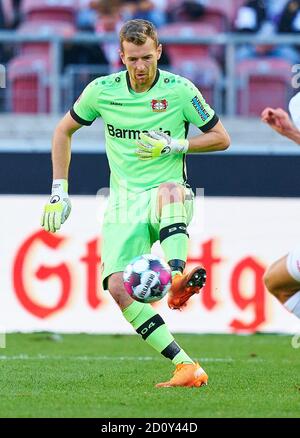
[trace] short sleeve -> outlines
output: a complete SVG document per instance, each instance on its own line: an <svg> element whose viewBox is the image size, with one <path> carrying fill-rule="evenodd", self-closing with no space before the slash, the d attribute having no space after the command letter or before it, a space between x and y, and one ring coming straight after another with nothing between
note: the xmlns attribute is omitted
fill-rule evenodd
<svg viewBox="0 0 300 438"><path fill-rule="evenodd" d="M73 106L70 111L72 118L79 123L83 125L87 125L88 126L92 124L96 118L100 116L95 105L97 95L99 92L96 81L93 81L86 87Z"/></svg>
<svg viewBox="0 0 300 438"><path fill-rule="evenodd" d="M195 86L193 83L186 79L185 78L183 85L183 94L181 98L184 103L183 113L186 121L193 124L198 127L201 131L206 132L214 127L218 123L219 119L215 112L209 105L205 100L201 93Z"/></svg>

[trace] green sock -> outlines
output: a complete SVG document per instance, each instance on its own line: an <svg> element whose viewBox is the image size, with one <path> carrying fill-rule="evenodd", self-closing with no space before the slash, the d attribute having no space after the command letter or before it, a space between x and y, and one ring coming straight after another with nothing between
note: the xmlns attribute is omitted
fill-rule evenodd
<svg viewBox="0 0 300 438"><path fill-rule="evenodd" d="M188 237L186 229L187 217L186 210L184 204L180 202L167 204L162 207L160 222L160 242L167 261L175 259L186 261L188 252Z"/></svg>
<svg viewBox="0 0 300 438"><path fill-rule="evenodd" d="M175 341L173 336L169 331L161 316L157 314L153 307L149 304L145 304L135 301L122 311L125 318L150 346L167 358L169 358L176 365L180 363L194 363L192 359L183 351Z"/></svg>

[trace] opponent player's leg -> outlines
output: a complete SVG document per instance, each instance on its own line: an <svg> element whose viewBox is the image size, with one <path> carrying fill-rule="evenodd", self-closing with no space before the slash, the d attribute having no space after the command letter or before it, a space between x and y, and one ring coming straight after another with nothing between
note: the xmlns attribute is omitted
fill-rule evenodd
<svg viewBox="0 0 300 438"><path fill-rule="evenodd" d="M206 277L206 273L203 267L198 266L187 274L183 274L187 258L188 250L188 240L187 225L191 219L188 215L186 207L188 202L193 203L193 197L191 191L179 184L173 183L164 183L159 186L157 194L157 213L160 223L160 229L159 234L160 242L166 258L172 270L172 285L168 297L168 305L173 309L178 309L183 306L186 302L194 293L198 293L205 284ZM186 199L188 195L192 199Z"/></svg>
<svg viewBox="0 0 300 438"><path fill-rule="evenodd" d="M141 337L153 348L165 357L171 360L176 366L176 372L171 380L156 386L199 386L206 384L208 377L200 365L195 363L175 341L162 318L150 304L144 304L133 300L127 293L123 283L123 272L117 272L109 276L108 281L108 290L122 311L123 315Z"/></svg>
<svg viewBox="0 0 300 438"><path fill-rule="evenodd" d="M268 290L292 313L300 319L300 250L294 250L287 255L273 263L267 270L264 276L264 282Z"/></svg>

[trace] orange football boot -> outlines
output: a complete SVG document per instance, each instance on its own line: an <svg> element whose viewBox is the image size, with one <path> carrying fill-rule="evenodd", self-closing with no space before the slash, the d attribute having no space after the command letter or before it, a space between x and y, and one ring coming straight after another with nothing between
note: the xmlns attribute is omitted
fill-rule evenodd
<svg viewBox="0 0 300 438"><path fill-rule="evenodd" d="M206 280L206 272L204 268L198 266L193 269L190 273L184 274L177 274L173 277L171 287L168 293L168 306L172 309L180 309L188 300L192 295L199 292L204 287Z"/></svg>
<svg viewBox="0 0 300 438"><path fill-rule="evenodd" d="M188 387L199 387L207 384L208 376L198 363L192 364L183 364L177 364L173 377L169 381L156 384L155 386L159 388L160 387L173 387L177 386Z"/></svg>

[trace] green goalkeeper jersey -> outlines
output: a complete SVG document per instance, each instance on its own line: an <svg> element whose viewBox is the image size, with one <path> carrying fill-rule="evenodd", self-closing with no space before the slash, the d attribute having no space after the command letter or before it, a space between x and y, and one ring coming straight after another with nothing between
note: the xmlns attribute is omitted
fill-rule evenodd
<svg viewBox="0 0 300 438"><path fill-rule="evenodd" d="M174 138L186 138L189 124L192 123L205 132L214 127L218 120L217 115L205 101L198 89L186 78L164 71L158 70L155 80L151 88L147 92L136 93L131 89L128 73L124 71L95 79L84 90L70 112L73 118L82 125L91 125L96 118L101 117L105 125L106 150L111 172L110 182L111 188L117 190L120 186L132 191L144 191L155 187L165 182L177 182L182 184L186 181L185 156L181 154L170 154L146 161L139 160L135 152L140 133L150 130L162 131Z"/></svg>

